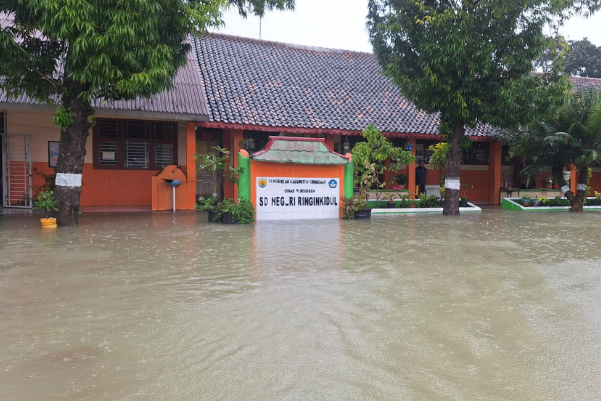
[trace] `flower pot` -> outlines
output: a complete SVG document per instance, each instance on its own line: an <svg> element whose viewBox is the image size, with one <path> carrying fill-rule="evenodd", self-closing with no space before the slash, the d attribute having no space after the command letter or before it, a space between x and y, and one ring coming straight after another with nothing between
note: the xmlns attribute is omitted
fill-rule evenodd
<svg viewBox="0 0 601 402"><path fill-rule="evenodd" d="M43 228L57 228L56 219L57 218L42 218L40 219L42 227Z"/></svg>
<svg viewBox="0 0 601 402"><path fill-rule="evenodd" d="M459 206L464 208L469 206L467 201L460 201L459 204Z"/></svg>
<svg viewBox="0 0 601 402"><path fill-rule="evenodd" d="M234 219L233 214L232 212L226 212L224 214L223 212L223 217L222 217L224 225L225 224L237 224L238 222Z"/></svg>
<svg viewBox="0 0 601 402"><path fill-rule="evenodd" d="M411 204L410 203L409 208L415 208L418 206L415 204Z"/></svg>
<svg viewBox="0 0 601 402"><path fill-rule="evenodd" d="M404 190L406 188L406 184L398 184L399 189Z"/></svg>
<svg viewBox="0 0 601 402"><path fill-rule="evenodd" d="M559 189L559 185L557 184L553 184L552 188L555 189Z"/></svg>
<svg viewBox="0 0 601 402"><path fill-rule="evenodd" d="M214 223L220 222L214 220L216 213L216 211L214 210L208 210L208 221Z"/></svg>
<svg viewBox="0 0 601 402"><path fill-rule="evenodd" d="M387 208L396 208L396 203L394 202L388 202L387 204Z"/></svg>
<svg viewBox="0 0 601 402"><path fill-rule="evenodd" d="M366 209L368 208L357 211L355 215L355 219L370 219L371 217L371 215L372 209Z"/></svg>
<svg viewBox="0 0 601 402"><path fill-rule="evenodd" d="M522 205L525 207L529 207L530 203L529 201L522 201Z"/></svg>

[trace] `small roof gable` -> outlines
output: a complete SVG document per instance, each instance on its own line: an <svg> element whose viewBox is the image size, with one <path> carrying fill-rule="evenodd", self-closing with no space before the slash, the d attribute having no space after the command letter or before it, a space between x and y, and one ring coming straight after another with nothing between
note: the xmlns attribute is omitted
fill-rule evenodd
<svg viewBox="0 0 601 402"><path fill-rule="evenodd" d="M252 154L251 158L257 161L268 162L325 165L344 165L349 163L349 158L334 152L328 146L322 138L275 137L272 136L264 150Z"/></svg>

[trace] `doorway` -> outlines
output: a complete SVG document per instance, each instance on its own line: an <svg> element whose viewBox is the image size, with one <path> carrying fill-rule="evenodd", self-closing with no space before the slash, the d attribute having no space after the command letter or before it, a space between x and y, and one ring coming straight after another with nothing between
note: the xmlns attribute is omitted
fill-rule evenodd
<svg viewBox="0 0 601 402"><path fill-rule="evenodd" d="M223 131L214 129L202 128L197 128L196 137L196 153L201 154L216 153L213 147L218 146L223 146ZM196 179L201 181L197 183L196 193L197 197L202 196L209 196L216 193L216 184L213 175L209 172L197 172Z"/></svg>

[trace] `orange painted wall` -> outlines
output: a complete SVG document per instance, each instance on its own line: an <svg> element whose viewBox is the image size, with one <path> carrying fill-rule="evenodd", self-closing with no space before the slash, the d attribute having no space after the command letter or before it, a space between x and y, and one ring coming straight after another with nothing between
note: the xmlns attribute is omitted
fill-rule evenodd
<svg viewBox="0 0 601 402"><path fill-rule="evenodd" d="M151 205L152 197L151 177L159 171L151 170L102 170L94 169L92 164L84 164L81 206L146 206ZM54 173L53 169L48 167L48 162L34 162L33 165L40 171L46 174ZM34 196L36 193L36 186L40 186L44 183L43 179L38 175L34 175L33 181L34 189Z"/></svg>
<svg viewBox="0 0 601 402"><path fill-rule="evenodd" d="M307 165L283 163L278 163L260 162L251 160L251 199L256 209L256 183L258 177L282 177L313 178L338 177L341 183L344 183L344 165ZM341 198L344 194L344 185L340 185L339 194Z"/></svg>

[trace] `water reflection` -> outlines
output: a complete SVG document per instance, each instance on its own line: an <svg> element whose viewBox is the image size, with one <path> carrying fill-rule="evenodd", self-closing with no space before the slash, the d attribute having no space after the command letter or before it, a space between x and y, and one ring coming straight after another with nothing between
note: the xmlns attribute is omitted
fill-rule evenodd
<svg viewBox="0 0 601 402"><path fill-rule="evenodd" d="M601 215L528 214L487 210L480 214L448 219L440 216L374 217L371 221L261 222L255 225L219 225L206 223L206 215L193 213L84 217L78 227L41 232L35 218L0 217L0 394L6 399L552 399L599 399L601 386L601 273L601 254L596 241Z"/></svg>

